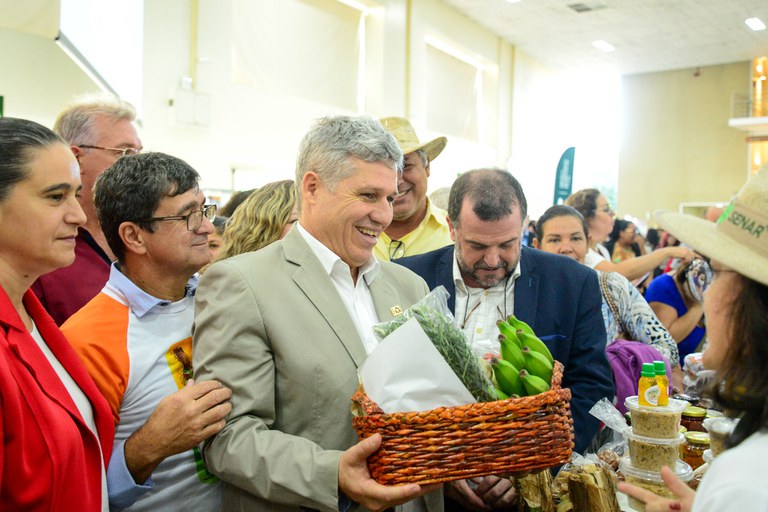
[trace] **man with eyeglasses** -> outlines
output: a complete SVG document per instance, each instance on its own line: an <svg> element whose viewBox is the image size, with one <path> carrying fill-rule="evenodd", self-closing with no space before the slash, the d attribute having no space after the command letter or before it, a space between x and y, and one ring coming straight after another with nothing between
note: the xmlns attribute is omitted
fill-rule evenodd
<svg viewBox="0 0 768 512"><path fill-rule="evenodd" d="M134 511L177 510L219 511L221 503L221 489L217 479L205 470L197 444L224 428L224 418L229 412L231 391L215 380L197 383L192 380L192 330L198 270L210 261L208 237L214 230L215 205L205 205L205 197L199 187L199 174L182 160L159 152L122 157L98 177L94 191L95 210L107 241L116 259L103 290L62 325L62 331L72 344L111 407L116 425L115 442L106 475L111 508Z"/></svg>
<svg viewBox="0 0 768 512"><path fill-rule="evenodd" d="M430 174L430 164L445 148L447 141L446 137L438 137L428 142L420 142L413 128L408 120L400 117L386 117L379 119L381 123L395 138L404 154L403 168L399 175L398 184L398 193L393 203L393 220L379 237L374 252L377 258L387 261L423 253L451 244L448 226L446 222L447 213L430 202L427 196L427 180Z"/></svg>
<svg viewBox="0 0 768 512"><path fill-rule="evenodd" d="M496 322L513 314L528 324L547 345L554 357L564 365L563 386L572 390L571 409L574 421L575 451L582 453L597 433L599 421L588 413L591 407L603 397L612 398L614 393L612 373L604 352L606 336L601 310L601 297L597 277L593 271L571 259L521 246L523 221L527 213L527 202L520 183L507 171L499 169L478 169L461 174L453 184L449 195L448 218L454 245L424 254L395 261L422 276L431 289L443 284L450 294L448 305L471 345L480 354L500 352ZM484 506L509 505L506 501L499 501L500 491L488 492L491 488L506 484L492 476L477 484L484 496L491 495L495 501L487 502L462 482L448 484L446 493L468 507L478 510Z"/></svg>
<svg viewBox="0 0 768 512"><path fill-rule="evenodd" d="M53 128L70 146L79 164L83 188L79 201L86 215L86 223L79 229L75 249L76 258L73 264L40 277L31 287L56 323L60 325L99 292L109 277L109 268L114 256L99 225L94 208L92 191L95 181L104 170L123 156L140 153L142 145L134 125L136 114L134 107L126 102L109 95L92 95L81 97L59 114Z"/></svg>

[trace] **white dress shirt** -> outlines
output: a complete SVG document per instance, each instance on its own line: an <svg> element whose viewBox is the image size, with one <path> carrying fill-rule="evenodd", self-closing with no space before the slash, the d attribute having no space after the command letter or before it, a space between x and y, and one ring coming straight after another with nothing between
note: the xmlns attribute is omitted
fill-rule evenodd
<svg viewBox="0 0 768 512"><path fill-rule="evenodd" d="M357 282L353 281L350 267L345 263L338 256L309 233L298 221L296 227L313 252L317 257L333 283L353 322L369 355L379 343L373 332L373 326L379 322L375 309L369 287L380 273L380 265L377 259L372 256L367 263L359 268Z"/></svg>
<svg viewBox="0 0 768 512"><path fill-rule="evenodd" d="M493 287L485 289L465 286L457 261L454 256L453 267L453 277L456 290L455 305L455 322L463 331L472 349L478 356L482 356L489 352L498 354L500 350L500 344L498 340L499 332L496 322L501 319L505 319L514 313L514 288L516 279L520 276L520 263L518 262L513 273Z"/></svg>

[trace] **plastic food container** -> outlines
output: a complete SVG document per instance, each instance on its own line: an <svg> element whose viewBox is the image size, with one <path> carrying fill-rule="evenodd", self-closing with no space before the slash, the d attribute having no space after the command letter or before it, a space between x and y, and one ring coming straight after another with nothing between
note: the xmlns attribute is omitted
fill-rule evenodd
<svg viewBox="0 0 768 512"><path fill-rule="evenodd" d="M633 465L633 461L625 457L620 460L619 466L619 470L623 475L627 483L633 484L643 488L663 497L674 498L674 494L668 489L664 483L659 471L650 471L637 468ZM689 465L682 461L677 460L675 464L669 467L674 469L676 476L685 483L689 482L693 477L693 472ZM630 496L628 501L629 505L633 510L644 511L644 504Z"/></svg>
<svg viewBox="0 0 768 512"><path fill-rule="evenodd" d="M685 436L679 433L674 439L654 438L636 435L629 427L624 433L624 437L628 446L631 462L634 468L652 471L659 471L663 465L673 467L679 459L680 451L680 447L685 441Z"/></svg>
<svg viewBox="0 0 768 512"><path fill-rule="evenodd" d="M631 414L632 431L636 434L642 436L653 438L674 439L679 436L679 427L681 415L684 409L688 406L687 402L673 399L670 398L667 406L639 406L637 396L630 396L625 401L625 405Z"/></svg>
<svg viewBox="0 0 768 512"><path fill-rule="evenodd" d="M715 417L711 418L706 418L703 423L704 428L710 433L710 447L713 457L716 457L725 450L727 441L736 425L738 420L724 417Z"/></svg>

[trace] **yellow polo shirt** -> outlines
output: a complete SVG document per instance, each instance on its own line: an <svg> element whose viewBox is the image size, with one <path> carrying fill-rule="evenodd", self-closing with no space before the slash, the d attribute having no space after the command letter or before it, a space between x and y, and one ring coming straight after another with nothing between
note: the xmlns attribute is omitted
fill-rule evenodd
<svg viewBox="0 0 768 512"><path fill-rule="evenodd" d="M398 240L394 241L385 233L381 234L374 249L374 254L379 260L389 261L391 257L398 258L420 254L432 251L453 243L450 237L450 231L446 219L447 215L446 211L433 205L427 197L427 213L421 223L415 229Z"/></svg>

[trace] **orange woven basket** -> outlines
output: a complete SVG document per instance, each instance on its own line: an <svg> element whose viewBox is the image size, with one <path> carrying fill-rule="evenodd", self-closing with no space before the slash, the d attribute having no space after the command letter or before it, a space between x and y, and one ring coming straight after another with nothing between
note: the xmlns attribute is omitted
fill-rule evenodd
<svg viewBox="0 0 768 512"><path fill-rule="evenodd" d="M573 423L570 412L570 390L561 388L563 365L555 360L551 390L538 395L452 407L442 407L427 411L386 414L377 413L353 417L353 425L361 440L379 432L383 438L380 448L368 458L368 467L373 478L381 484L390 485L410 483L426 484L487 475L494 475L552 467L570 461L573 447ZM379 409L364 393L356 393L353 399L362 409L369 411Z"/></svg>

